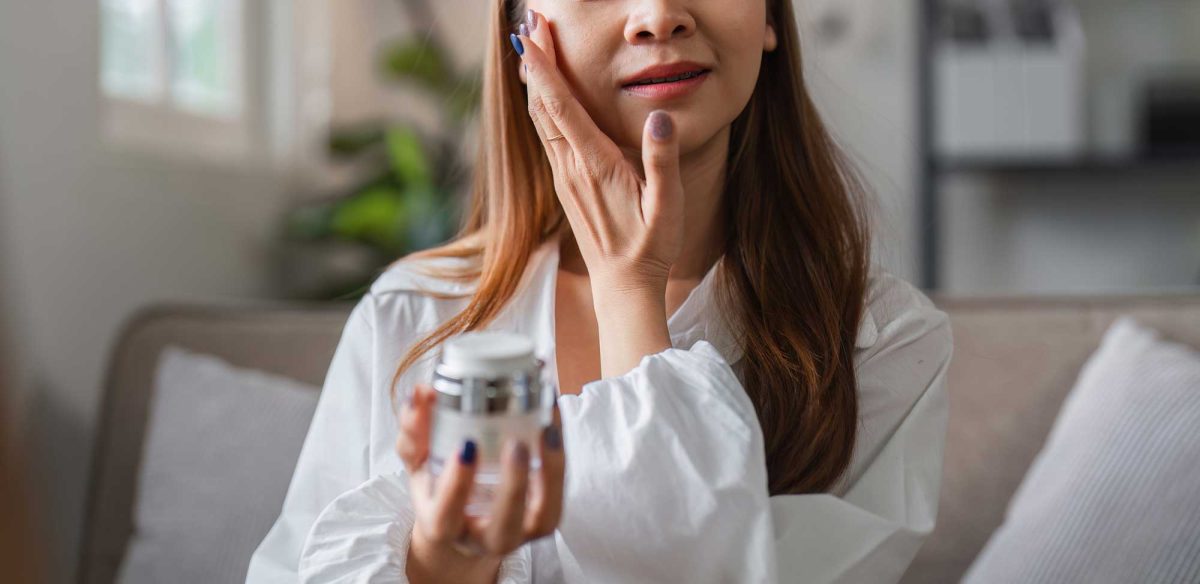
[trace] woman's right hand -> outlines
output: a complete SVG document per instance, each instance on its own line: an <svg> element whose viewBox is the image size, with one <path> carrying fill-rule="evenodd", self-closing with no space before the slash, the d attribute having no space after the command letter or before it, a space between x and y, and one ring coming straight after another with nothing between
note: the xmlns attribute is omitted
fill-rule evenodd
<svg viewBox="0 0 1200 584"><path fill-rule="evenodd" d="M555 403L552 424L546 428L537 447L541 458L541 469L531 477L529 471L530 451L525 443L511 442L504 449L501 478L489 517L473 517L465 514L465 507L470 495L476 470L475 445L463 445L458 456L446 461L441 476L435 481L428 470L429 441L436 395L432 387L421 384L414 388L412 398L402 407L397 451L409 474L412 500L416 514L406 565L407 577L415 584L431 582L495 582L501 560L524 543L553 533L561 517L565 460L561 430L561 417Z"/></svg>

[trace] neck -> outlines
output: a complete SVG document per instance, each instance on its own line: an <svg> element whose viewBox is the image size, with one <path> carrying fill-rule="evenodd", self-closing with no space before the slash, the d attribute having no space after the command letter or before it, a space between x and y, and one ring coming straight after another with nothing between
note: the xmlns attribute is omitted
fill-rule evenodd
<svg viewBox="0 0 1200 584"><path fill-rule="evenodd" d="M727 126L711 139L695 150L681 156L680 167L685 203L684 249L669 273L670 279L684 281L701 279L718 259L722 250L720 246L726 234L727 217L723 216L721 201L725 177L731 129ZM563 244L561 248L560 267L576 273L586 273L586 268L568 224L564 223ZM635 163L642 174L640 151L626 151L627 158Z"/></svg>

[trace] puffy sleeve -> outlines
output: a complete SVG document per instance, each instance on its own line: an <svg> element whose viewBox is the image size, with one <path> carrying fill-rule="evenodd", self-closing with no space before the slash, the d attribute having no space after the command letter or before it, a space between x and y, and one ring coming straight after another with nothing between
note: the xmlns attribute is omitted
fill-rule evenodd
<svg viewBox="0 0 1200 584"><path fill-rule="evenodd" d="M935 523L947 417L945 376L953 349L947 316L925 300L889 318L869 347L856 355L860 400L859 441L846 480L829 494L768 496L761 428L742 385L720 353L706 341L697 341L690 350L672 349L646 357L628 374L588 384L580 395L560 398L568 456L567 505L556 541L566 581L628 581L874 583L898 581Z"/></svg>
<svg viewBox="0 0 1200 584"><path fill-rule="evenodd" d="M775 582L775 558L762 437L753 406L728 364L708 341L700 340L689 350L674 348L642 358L638 366L624 375L588 383L578 396L564 395L559 399L567 457L566 504L555 542L566 582L676 581L681 582Z"/></svg>
<svg viewBox="0 0 1200 584"><path fill-rule="evenodd" d="M299 581L308 584L407 584L406 561L415 517L409 493L407 477L401 473L387 473L375 477L336 498L318 517L303 547L299 565ZM526 544L506 556L501 563L496 584L523 584L531 582L532 562L530 545Z"/></svg>
<svg viewBox="0 0 1200 584"><path fill-rule="evenodd" d="M252 556L247 575L247 584L295 583L302 546L312 525L324 508L337 497L367 480L369 472L369 423L371 412L375 347L373 299L369 293L361 299L350 314L334 354L279 517Z"/></svg>
<svg viewBox="0 0 1200 584"><path fill-rule="evenodd" d="M860 404L859 439L847 481L835 494L785 495L771 497L780 581L821 583L879 583L899 581L936 522L948 412L946 374L953 351L951 331L947 315L926 302L901 314L879 330L879 338L861 357L857 364Z"/></svg>

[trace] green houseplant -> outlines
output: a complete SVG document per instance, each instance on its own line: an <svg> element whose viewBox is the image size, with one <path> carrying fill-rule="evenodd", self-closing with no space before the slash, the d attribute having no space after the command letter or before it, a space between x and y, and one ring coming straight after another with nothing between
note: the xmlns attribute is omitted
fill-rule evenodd
<svg viewBox="0 0 1200 584"><path fill-rule="evenodd" d="M408 120L381 120L332 129L326 147L333 160L353 160L367 165L366 178L347 190L290 209L284 221L284 239L295 249L305 250L287 262L289 295L310 299L357 299L367 290L381 268L405 254L441 243L452 236L460 215L458 194L465 189L469 162L462 159L462 142L478 107L481 75L477 69L461 71L454 66L436 30L427 0L404 0L401 4L417 33L390 43L380 54L379 71L388 82L418 89L439 106L441 121L437 134L422 133Z"/></svg>

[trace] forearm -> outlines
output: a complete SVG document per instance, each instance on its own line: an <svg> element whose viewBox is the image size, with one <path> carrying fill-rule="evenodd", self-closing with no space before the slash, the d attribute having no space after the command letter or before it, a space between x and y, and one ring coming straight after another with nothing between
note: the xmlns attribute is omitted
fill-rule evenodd
<svg viewBox="0 0 1200 584"><path fill-rule="evenodd" d="M665 291L651 290L625 291L593 290L593 303L596 311L601 360L601 374L604 378L622 375L636 367L644 356L658 353L672 347L666 319Z"/></svg>

